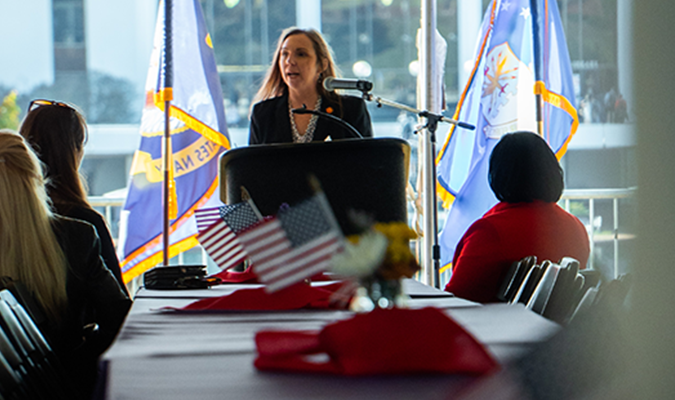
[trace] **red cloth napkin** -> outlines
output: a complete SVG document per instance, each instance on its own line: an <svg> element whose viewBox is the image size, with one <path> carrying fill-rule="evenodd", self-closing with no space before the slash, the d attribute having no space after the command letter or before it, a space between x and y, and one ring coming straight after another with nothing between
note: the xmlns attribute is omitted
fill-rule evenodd
<svg viewBox="0 0 675 400"><path fill-rule="evenodd" d="M218 273L211 275L213 277L217 277L221 279L221 283L259 283L258 280L257 275L253 272L251 267L248 267L245 271L241 272L235 272L227 270L224 270Z"/></svg>
<svg viewBox="0 0 675 400"><path fill-rule="evenodd" d="M217 277L221 279L221 283L260 283L256 274L252 271L252 267L249 266L245 271L241 272L237 272L226 270L220 272L215 274L211 275L211 277ZM323 273L319 273L311 278L311 281L317 282L320 281L329 281L336 279Z"/></svg>
<svg viewBox="0 0 675 400"><path fill-rule="evenodd" d="M335 308L330 301L330 297L342 286L343 281L320 286L310 286L304 283L300 283L271 294L266 292L264 287L240 289L230 294L224 296L199 300L179 309L187 311L222 310L286 310L306 308L318 309Z"/></svg>
<svg viewBox="0 0 675 400"><path fill-rule="evenodd" d="M356 315L352 318L327 325L320 332L294 331L262 331L257 333L255 339L258 352L254 365L260 370L315 372L349 375L393 374L410 373L451 373L484 374L497 368L498 364L482 345L459 325L440 310L430 307L422 309L377 309L369 313ZM308 355L323 354L328 355L328 361L322 362L312 361Z"/></svg>

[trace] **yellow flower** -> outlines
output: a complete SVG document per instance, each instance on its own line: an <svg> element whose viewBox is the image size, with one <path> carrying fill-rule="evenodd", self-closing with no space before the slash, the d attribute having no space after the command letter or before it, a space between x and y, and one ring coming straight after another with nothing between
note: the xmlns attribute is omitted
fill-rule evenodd
<svg viewBox="0 0 675 400"><path fill-rule="evenodd" d="M410 248L409 241L417 237L416 233L405 223L401 222L392 222L390 223L376 223L373 228L378 232L382 233L388 240L388 244L384 260L379 267L378 272L384 279L399 279L403 277L411 278L420 268Z"/></svg>
<svg viewBox="0 0 675 400"><path fill-rule="evenodd" d="M411 278L420 268L415 257L410 249L409 241L417 237L416 233L403 222L392 222L388 223L377 223L369 230L363 234L347 236L344 250L334 256L331 261L333 272L341 275L362 278L372 275L376 275L387 280L396 280L405 277Z"/></svg>
<svg viewBox="0 0 675 400"><path fill-rule="evenodd" d="M416 233L405 223L401 222L392 222L390 223L377 223L373 226L375 230L385 235L389 242L385 259L386 262L395 263L406 263L415 258L410 249L408 241L417 237Z"/></svg>

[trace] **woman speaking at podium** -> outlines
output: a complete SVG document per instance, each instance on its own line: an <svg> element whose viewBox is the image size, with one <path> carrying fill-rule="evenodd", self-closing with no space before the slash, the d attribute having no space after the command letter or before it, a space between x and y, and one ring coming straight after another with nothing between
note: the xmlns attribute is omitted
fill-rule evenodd
<svg viewBox="0 0 675 400"><path fill-rule="evenodd" d="M290 143L304 143L315 141L335 140L356 137L355 133L335 122L311 113L293 113L292 110L304 107L340 118L352 126L364 137L372 137L372 125L364 100L359 97L337 94L324 88L323 79L336 76L336 67L333 61L330 49L319 32L312 29L303 29L292 27L283 31L279 38L273 61L255 98L251 115L249 144Z"/></svg>

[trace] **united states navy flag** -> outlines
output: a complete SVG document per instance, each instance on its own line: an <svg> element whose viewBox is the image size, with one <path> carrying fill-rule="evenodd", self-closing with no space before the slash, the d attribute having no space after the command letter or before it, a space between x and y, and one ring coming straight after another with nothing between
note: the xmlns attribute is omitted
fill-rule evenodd
<svg viewBox="0 0 675 400"><path fill-rule="evenodd" d="M174 179L177 214L170 224L169 256L172 257L197 245L197 228L193 214L196 209L207 205L218 187L217 178L218 156L230 146L225 119L222 94L211 39L206 29L199 0L173 1L172 22L172 60L166 60L173 63L173 97L170 110L170 129ZM146 88L146 100L141 123L141 141L132 163L129 190L120 221L120 242L118 249L124 280L129 281L162 261L163 204L162 199L162 139L164 132L164 109L161 66L166 56L163 38L164 15L159 11ZM159 9L164 9L161 1Z"/></svg>

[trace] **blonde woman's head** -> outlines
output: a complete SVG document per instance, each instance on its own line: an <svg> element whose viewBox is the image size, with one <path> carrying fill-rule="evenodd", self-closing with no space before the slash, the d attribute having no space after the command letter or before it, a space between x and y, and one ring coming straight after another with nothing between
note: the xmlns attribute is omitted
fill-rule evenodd
<svg viewBox="0 0 675 400"><path fill-rule="evenodd" d="M9 216L10 211L37 211L44 216L50 216L51 212L49 207L41 165L37 157L27 144L23 138L13 131L6 129L0 129L0 204L4 205L0 209L0 226L4 225L3 221L7 218L21 218L22 216L13 212ZM26 210L22 210L25 206Z"/></svg>
<svg viewBox="0 0 675 400"><path fill-rule="evenodd" d="M8 276L25 284L50 317L58 322L66 303L65 281L67 264L51 225L53 217L46 192L40 161L22 137L11 130L1 129L0 134L0 250L0 276Z"/></svg>

